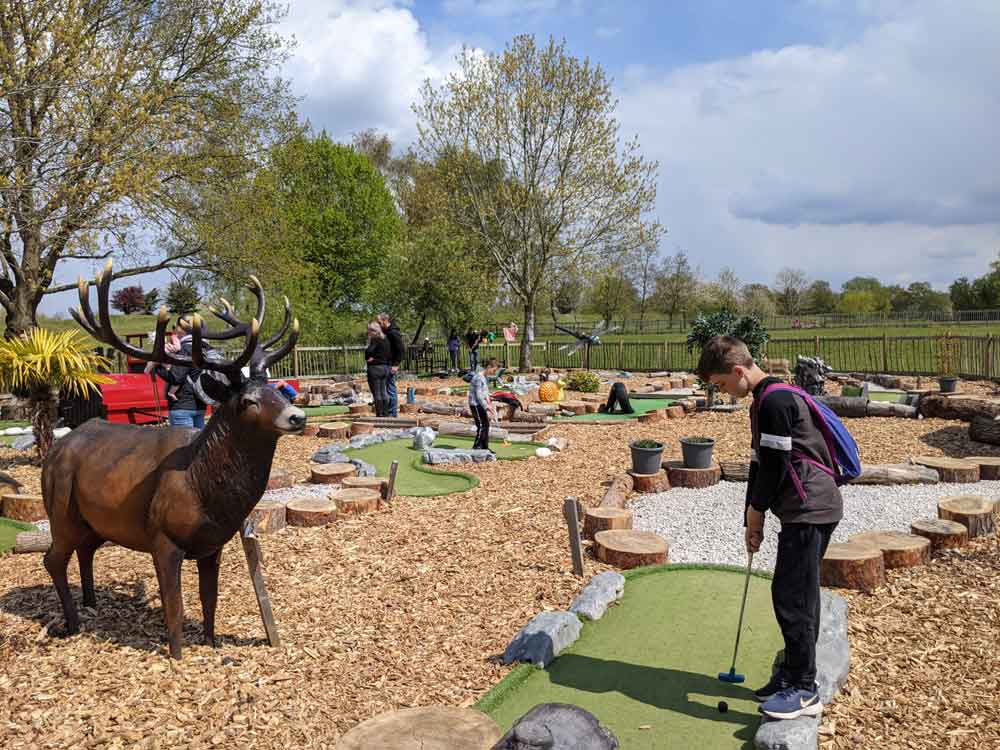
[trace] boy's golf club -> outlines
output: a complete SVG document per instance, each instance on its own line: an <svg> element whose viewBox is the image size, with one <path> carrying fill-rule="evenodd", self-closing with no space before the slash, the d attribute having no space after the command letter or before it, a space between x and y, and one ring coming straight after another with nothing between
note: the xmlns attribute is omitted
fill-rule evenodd
<svg viewBox="0 0 1000 750"><path fill-rule="evenodd" d="M718 674L718 679L725 682L732 683L741 683L745 681L745 676L735 672L735 665L740 639L751 571L753 556L753 552L748 552L748 561L745 582L740 612L739 621L731 669L727 672L722 672Z"/></svg>

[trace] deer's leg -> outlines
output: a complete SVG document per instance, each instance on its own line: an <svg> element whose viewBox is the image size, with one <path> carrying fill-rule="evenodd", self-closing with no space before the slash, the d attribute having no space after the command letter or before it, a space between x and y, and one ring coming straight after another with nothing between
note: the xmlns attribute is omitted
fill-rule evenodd
<svg viewBox="0 0 1000 750"><path fill-rule="evenodd" d="M178 548L168 539L161 536L156 545L153 554L168 637L170 658L181 659L181 641L183 621L183 604L181 594L181 564L184 558L184 552Z"/></svg>
<svg viewBox="0 0 1000 750"><path fill-rule="evenodd" d="M216 648L215 631L215 617L218 594L218 583L222 552L222 547L215 554L197 561L199 576L199 590L203 613L203 629L205 643Z"/></svg>
<svg viewBox="0 0 1000 750"><path fill-rule="evenodd" d="M68 540L63 537L54 537L51 545L44 557L44 565L52 579L60 600L65 617L67 634L72 635L79 632L80 623L77 609L69 589L67 574L67 567L75 547L74 540Z"/></svg>
<svg viewBox="0 0 1000 750"><path fill-rule="evenodd" d="M93 574L93 559L96 551L105 541L92 531L82 542L77 545L76 551L80 572L83 595L83 606L96 608L96 598Z"/></svg>

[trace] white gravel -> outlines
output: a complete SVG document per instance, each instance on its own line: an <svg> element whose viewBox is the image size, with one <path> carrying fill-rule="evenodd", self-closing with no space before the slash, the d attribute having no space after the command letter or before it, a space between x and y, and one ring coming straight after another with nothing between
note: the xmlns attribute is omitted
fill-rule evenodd
<svg viewBox="0 0 1000 750"><path fill-rule="evenodd" d="M746 483L724 481L712 487L701 489L674 488L664 493L640 496L629 507L634 511L634 528L658 533L668 541L670 562L703 562L746 565L746 555L743 532L743 512L745 505ZM937 503L943 496L974 494L1000 500L1000 481L983 481L974 484L951 484L888 486L846 486L841 488L844 504L844 517L833 534L832 542L843 542L857 532L889 530L909 531L910 522L918 518L937 517ZM773 570L780 522L769 513L766 518L764 541L754 560L754 569Z"/></svg>
<svg viewBox="0 0 1000 750"><path fill-rule="evenodd" d="M283 488L267 491L262 496L261 500L271 500L285 504L294 499L311 497L326 498L333 492L341 488L339 484L323 484L301 483L288 488Z"/></svg>

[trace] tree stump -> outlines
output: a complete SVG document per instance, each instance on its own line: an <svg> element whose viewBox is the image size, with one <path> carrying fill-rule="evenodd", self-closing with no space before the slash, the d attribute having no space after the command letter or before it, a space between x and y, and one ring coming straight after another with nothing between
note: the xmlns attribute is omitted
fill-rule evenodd
<svg viewBox="0 0 1000 750"><path fill-rule="evenodd" d="M932 551L937 552L941 550L958 548L966 544L968 540L968 529L959 522L935 518L929 518L915 520L911 523L910 530L912 534L927 538L930 542Z"/></svg>
<svg viewBox="0 0 1000 750"><path fill-rule="evenodd" d="M338 512L341 516L354 515L362 515L376 511L380 505L381 493L377 490L358 488L342 489L331 493L330 497L336 504Z"/></svg>
<svg viewBox="0 0 1000 750"><path fill-rule="evenodd" d="M633 489L633 484L632 477L627 473L617 475L613 478L600 503L600 507L611 507L624 508L628 497L631 493Z"/></svg>
<svg viewBox="0 0 1000 750"><path fill-rule="evenodd" d="M587 413L587 404L582 401L567 400L562 402L560 406L563 410L570 411L577 415L582 415Z"/></svg>
<svg viewBox="0 0 1000 750"><path fill-rule="evenodd" d="M283 503L273 500L262 499L254 507L248 516L254 523L256 533L274 533L286 527L286 508Z"/></svg>
<svg viewBox="0 0 1000 750"><path fill-rule="evenodd" d="M599 404L590 402L586 402L585 405L585 414L591 414L598 413L599 409Z"/></svg>
<svg viewBox="0 0 1000 750"><path fill-rule="evenodd" d="M962 495L942 498L938 504L938 518L958 522L967 528L969 539L994 533L996 529L994 514L995 504L984 497L975 495Z"/></svg>
<svg viewBox="0 0 1000 750"><path fill-rule="evenodd" d="M388 487L388 479L375 476L358 476L345 478L341 485L343 489L365 489L379 492L385 500Z"/></svg>
<svg viewBox="0 0 1000 750"><path fill-rule="evenodd" d="M4 495L0 501L0 516L19 521L31 523L47 519L47 515L45 511L43 497L39 495L19 494L13 493Z"/></svg>
<svg viewBox="0 0 1000 750"><path fill-rule="evenodd" d="M659 423L666 421L667 418L665 409L656 409L645 413L638 416L637 421L642 424Z"/></svg>
<svg viewBox="0 0 1000 750"><path fill-rule="evenodd" d="M607 395L593 394L583 394L579 399L585 402L599 404L607 402Z"/></svg>
<svg viewBox="0 0 1000 750"><path fill-rule="evenodd" d="M980 480L995 480L1000 479L1000 457L994 456L974 456L965 458L962 460L977 464L980 469Z"/></svg>
<svg viewBox="0 0 1000 750"><path fill-rule="evenodd" d="M310 527L326 525L335 522L338 514L337 505L333 500L326 498L307 497L290 500L286 507L286 521L289 526Z"/></svg>
<svg viewBox="0 0 1000 750"><path fill-rule="evenodd" d="M849 542L868 545L880 550L883 554L885 569L907 568L927 564L930 558L930 541L922 536L895 531L882 531L880 532L866 532L853 535L849 538Z"/></svg>
<svg viewBox="0 0 1000 750"><path fill-rule="evenodd" d="M633 512L622 508L608 507L597 507L587 509L584 515L584 538L593 539L595 534L601 531L614 530L631 530L633 525Z"/></svg>
<svg viewBox="0 0 1000 750"><path fill-rule="evenodd" d="M318 434L320 438L343 439L347 439L350 434L351 424L342 422L340 423L332 422L319 425L318 430Z"/></svg>
<svg viewBox="0 0 1000 750"><path fill-rule="evenodd" d="M503 732L489 716L473 709L439 706L409 708L378 715L356 726L341 738L336 745L337 750L440 750L488 750L501 739Z"/></svg>
<svg viewBox="0 0 1000 750"><path fill-rule="evenodd" d="M319 426L314 424L307 424L303 429L303 430L300 434L304 437L317 437L319 434Z"/></svg>
<svg viewBox="0 0 1000 750"><path fill-rule="evenodd" d="M929 456L919 456L911 459L911 463L928 467L936 470L942 482L949 483L974 483L980 480L979 466L971 462L947 457Z"/></svg>
<svg viewBox="0 0 1000 750"><path fill-rule="evenodd" d="M686 413L684 407L681 405L674 405L666 408L666 414L667 418L672 419L676 419L685 417Z"/></svg>
<svg viewBox="0 0 1000 750"><path fill-rule="evenodd" d="M719 464L715 463L707 469L688 469L683 466L683 461L676 460L664 462L663 466L667 470L670 487L703 488L715 485L721 480L722 473Z"/></svg>
<svg viewBox="0 0 1000 750"><path fill-rule="evenodd" d="M404 403L399 405L399 410L401 414L415 414L419 413L420 409L420 404L414 403Z"/></svg>
<svg viewBox="0 0 1000 750"><path fill-rule="evenodd" d="M316 464L311 466L311 474L310 481L315 484L339 484L345 479L356 475L357 471L357 467L351 463L330 463L326 464Z"/></svg>
<svg viewBox="0 0 1000 750"><path fill-rule="evenodd" d="M630 471L627 473L631 476L633 483L633 491L637 493L655 493L664 491L670 488L670 484L665 470L661 469L660 471L654 474L640 474Z"/></svg>
<svg viewBox="0 0 1000 750"><path fill-rule="evenodd" d="M352 404L348 406L350 416L351 415L358 416L366 416L371 414L371 410L368 404Z"/></svg>
<svg viewBox="0 0 1000 750"><path fill-rule="evenodd" d="M628 530L608 530L597 532L594 536L595 551L598 559L621 569L629 569L642 566L667 563L668 545L663 538L651 532Z"/></svg>
<svg viewBox="0 0 1000 750"><path fill-rule="evenodd" d="M268 490L282 489L292 487L295 483L294 475L289 471L272 467L266 488Z"/></svg>
<svg viewBox="0 0 1000 750"><path fill-rule="evenodd" d="M720 462L721 479L734 482L747 482L749 478L750 464L743 462Z"/></svg>
<svg viewBox="0 0 1000 750"><path fill-rule="evenodd" d="M351 436L355 436L365 434L371 434L374 430L374 425L369 423L357 422L351 422L349 432Z"/></svg>
<svg viewBox="0 0 1000 750"><path fill-rule="evenodd" d="M30 532L27 531L16 534L15 540L14 553L23 553L47 552L51 544L52 540L51 535L47 532Z"/></svg>
<svg viewBox="0 0 1000 750"><path fill-rule="evenodd" d="M886 583L884 558L882 552L878 549L867 545L854 543L830 544L820 566L820 581L821 585L871 592Z"/></svg>

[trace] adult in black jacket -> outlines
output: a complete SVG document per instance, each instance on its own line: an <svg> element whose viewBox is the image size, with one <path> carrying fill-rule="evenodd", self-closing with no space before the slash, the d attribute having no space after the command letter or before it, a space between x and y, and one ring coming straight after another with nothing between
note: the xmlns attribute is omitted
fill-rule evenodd
<svg viewBox="0 0 1000 750"><path fill-rule="evenodd" d="M387 408L387 416L398 417L398 403L397 374L404 355L405 348L401 332L395 322L391 320L388 314L380 313L377 319L380 327L389 343L391 354L390 371L386 380Z"/></svg>
<svg viewBox="0 0 1000 750"><path fill-rule="evenodd" d="M147 367L147 372L151 371L168 384L169 393L167 397L168 407L168 421L171 426L186 426L200 429L204 427L206 404L198 398L190 380L198 377L199 371L193 368L178 366L167 366L150 363ZM174 332L180 343L179 353L190 358L192 351L192 338L190 334L190 321L186 315L178 319Z"/></svg>
<svg viewBox="0 0 1000 750"><path fill-rule="evenodd" d="M386 391L386 383L391 370L392 353L390 344L387 338L378 322L372 322L368 328L368 341L365 353L368 383L373 399L373 404L376 416L388 416L388 397Z"/></svg>

